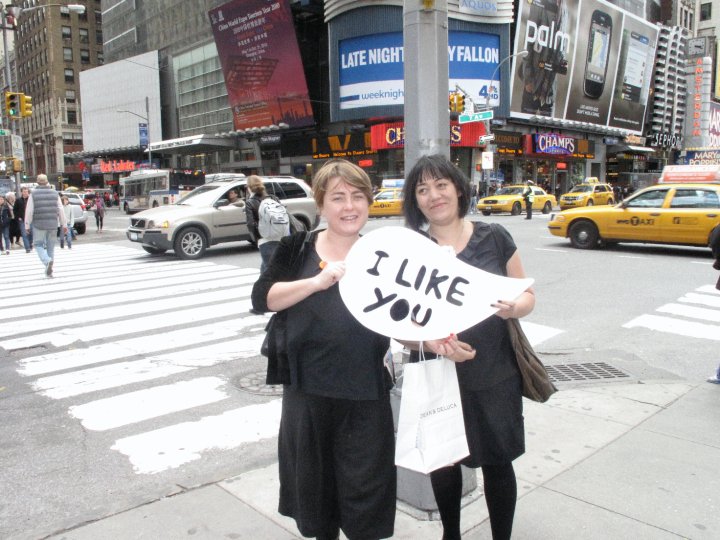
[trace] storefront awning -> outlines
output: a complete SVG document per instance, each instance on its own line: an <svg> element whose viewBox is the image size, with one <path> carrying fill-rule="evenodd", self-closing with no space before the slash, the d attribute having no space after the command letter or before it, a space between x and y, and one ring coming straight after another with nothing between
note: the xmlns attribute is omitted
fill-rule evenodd
<svg viewBox="0 0 720 540"><path fill-rule="evenodd" d="M656 149L649 147L644 146L628 145L615 145L608 147L608 153L654 153Z"/></svg>
<svg viewBox="0 0 720 540"><path fill-rule="evenodd" d="M236 138L210 135L197 135L149 143L149 150L154 153L181 154L211 152L217 151L226 148L234 148L236 145Z"/></svg>

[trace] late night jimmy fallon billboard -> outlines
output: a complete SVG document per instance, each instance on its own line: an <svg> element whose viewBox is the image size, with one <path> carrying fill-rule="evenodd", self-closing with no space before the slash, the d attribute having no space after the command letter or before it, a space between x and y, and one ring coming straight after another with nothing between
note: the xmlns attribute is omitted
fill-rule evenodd
<svg viewBox="0 0 720 540"><path fill-rule="evenodd" d="M229 102L233 113L235 130L242 130L284 123L291 127L311 126L314 122L306 81L288 0L234 0L208 12L226 84Z"/></svg>
<svg viewBox="0 0 720 540"><path fill-rule="evenodd" d="M530 0L520 2L514 52L529 51L524 58L516 57L513 62L511 86L511 115L521 118L537 116L569 120L624 129L632 132L641 133L647 103L658 33L655 26L609 2L601 0Z"/></svg>

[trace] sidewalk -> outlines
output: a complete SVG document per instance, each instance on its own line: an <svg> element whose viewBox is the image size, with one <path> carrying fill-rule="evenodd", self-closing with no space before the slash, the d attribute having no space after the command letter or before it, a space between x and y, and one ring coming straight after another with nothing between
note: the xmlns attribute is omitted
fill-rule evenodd
<svg viewBox="0 0 720 540"><path fill-rule="evenodd" d="M716 475L720 458L720 386L703 383L692 384L680 381L644 381L632 383L617 383L561 389L546 405L525 401L527 453L514 463L518 481L518 500L513 539L549 539L558 540L631 538L636 539L717 538L720 530L720 476ZM50 538L58 540L137 539L170 539L190 537L196 540L238 538L269 539L299 538L294 522L277 514L277 473L276 464L137 508ZM394 539L441 539L441 524L398 502ZM464 540L491 539L486 507L482 494L482 478L478 478L478 489L466 498L462 527Z"/></svg>

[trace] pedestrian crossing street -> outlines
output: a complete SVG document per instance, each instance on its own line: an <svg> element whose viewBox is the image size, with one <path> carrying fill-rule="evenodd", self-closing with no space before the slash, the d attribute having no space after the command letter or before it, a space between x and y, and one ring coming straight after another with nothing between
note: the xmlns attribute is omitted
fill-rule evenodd
<svg viewBox="0 0 720 540"><path fill-rule="evenodd" d="M674 302L665 304L657 308L653 314L642 314L623 325L624 328L643 328L686 337L720 341L720 292L712 285L704 285L691 292L686 293Z"/></svg>
<svg viewBox="0 0 720 540"><path fill-rule="evenodd" d="M0 259L4 280L4 302L10 317L0 321L0 345L24 382L45 399L58 400L88 432L111 434L118 428L131 428L132 434L114 439L110 448L126 457L137 474L156 474L202 458L208 451L229 450L277 436L281 399L266 395L265 402L238 407L230 395L230 377L208 374L207 368L258 356L268 317L249 314L250 292L259 272L254 268L243 268L207 261L187 261L171 258L153 258L134 248L100 244L77 244L70 250L55 249L54 279L46 278L37 254L14 251ZM537 345L562 331L538 324L522 323L531 342ZM181 421L182 413L222 402L228 403L222 413ZM150 419L157 430L138 427Z"/></svg>

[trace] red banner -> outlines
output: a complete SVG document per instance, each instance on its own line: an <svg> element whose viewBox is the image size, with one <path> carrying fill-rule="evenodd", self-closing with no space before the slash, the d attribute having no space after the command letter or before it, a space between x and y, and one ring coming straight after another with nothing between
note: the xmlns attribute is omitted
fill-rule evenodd
<svg viewBox="0 0 720 540"><path fill-rule="evenodd" d="M301 127L315 124L293 22L293 18L288 0L234 0L208 12L226 84L230 105L233 112L235 130L242 130L284 123L291 127Z"/></svg>
<svg viewBox="0 0 720 540"><path fill-rule="evenodd" d="M399 148L403 148L405 132L404 122L393 122L371 126L371 148L375 151L384 149ZM479 137L486 135L485 123L479 122L460 124L456 122L451 122L450 127L450 145L453 147L476 147L481 146L478 142Z"/></svg>

